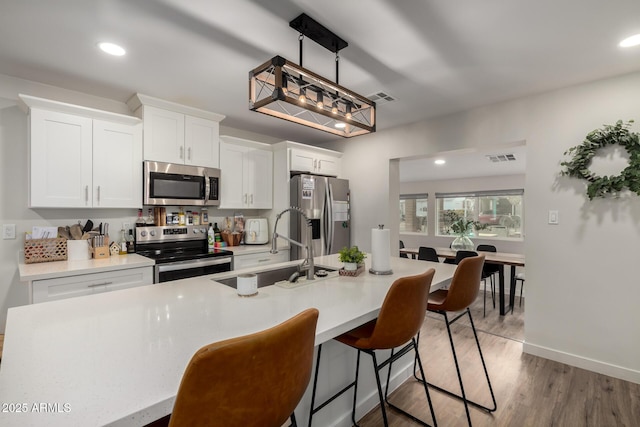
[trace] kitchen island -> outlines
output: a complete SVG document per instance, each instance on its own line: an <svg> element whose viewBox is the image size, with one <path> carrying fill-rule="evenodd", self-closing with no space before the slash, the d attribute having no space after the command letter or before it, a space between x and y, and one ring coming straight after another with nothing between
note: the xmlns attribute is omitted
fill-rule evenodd
<svg viewBox="0 0 640 427"><path fill-rule="evenodd" d="M356 277L341 276L290 289L273 286L262 287L255 297L239 297L234 289L213 281L211 275L9 309L0 374L0 426L76 426L99 425L142 426L170 413L184 369L195 351L206 344L262 330L275 325L310 307L317 307L320 312L316 335L316 346L334 337L376 317L389 286L396 278L421 273L432 267L437 268L432 290L448 284L456 265L413 261L400 258L391 258L392 275L375 275L368 273L369 256L365 272ZM341 268L337 255L315 258L316 265L329 268ZM325 358L332 361L333 376L345 377L350 368L338 369L340 355ZM308 400L306 395L298 409L301 422L307 417ZM409 376L405 365L398 377L399 382ZM219 273L216 277L259 270L249 269L230 273ZM355 354L341 347L350 358L355 360ZM348 422L349 402L345 402L347 410L344 422ZM282 266L299 264L294 261L280 264ZM362 389L366 400L366 384ZM318 419L319 425L329 424ZM327 416L333 416L327 407Z"/></svg>

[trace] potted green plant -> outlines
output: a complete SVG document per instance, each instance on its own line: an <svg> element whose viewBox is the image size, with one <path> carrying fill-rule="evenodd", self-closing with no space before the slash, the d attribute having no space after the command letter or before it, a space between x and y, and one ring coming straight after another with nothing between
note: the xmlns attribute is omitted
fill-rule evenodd
<svg viewBox="0 0 640 427"><path fill-rule="evenodd" d="M351 271L357 270L359 264L363 262L366 257L365 253L359 250L358 246L354 246L350 247L343 247L339 252L339 261L344 263L344 269Z"/></svg>

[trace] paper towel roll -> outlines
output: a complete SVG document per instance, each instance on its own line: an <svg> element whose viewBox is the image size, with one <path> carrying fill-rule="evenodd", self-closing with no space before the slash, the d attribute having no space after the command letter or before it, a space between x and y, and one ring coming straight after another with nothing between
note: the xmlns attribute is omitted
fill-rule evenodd
<svg viewBox="0 0 640 427"><path fill-rule="evenodd" d="M372 263L371 272L381 274L391 272L390 259L390 229L385 229L377 228L372 230Z"/></svg>

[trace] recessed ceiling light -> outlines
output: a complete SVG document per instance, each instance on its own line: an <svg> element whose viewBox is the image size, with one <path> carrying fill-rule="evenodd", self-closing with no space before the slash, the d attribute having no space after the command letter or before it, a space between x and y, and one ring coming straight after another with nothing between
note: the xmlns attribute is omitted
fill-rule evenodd
<svg viewBox="0 0 640 427"><path fill-rule="evenodd" d="M335 128L342 129L346 127L346 124L343 122L337 122L334 126Z"/></svg>
<svg viewBox="0 0 640 427"><path fill-rule="evenodd" d="M113 43L105 42L101 42L97 44L99 45L98 46L102 51L111 55L118 56L122 56L126 53L125 49L120 46Z"/></svg>
<svg viewBox="0 0 640 427"><path fill-rule="evenodd" d="M640 45L640 34L635 34L622 40L619 44L620 47L631 47L635 46Z"/></svg>
<svg viewBox="0 0 640 427"><path fill-rule="evenodd" d="M433 162L437 165L442 165L446 163L446 161L442 159L438 159Z"/></svg>

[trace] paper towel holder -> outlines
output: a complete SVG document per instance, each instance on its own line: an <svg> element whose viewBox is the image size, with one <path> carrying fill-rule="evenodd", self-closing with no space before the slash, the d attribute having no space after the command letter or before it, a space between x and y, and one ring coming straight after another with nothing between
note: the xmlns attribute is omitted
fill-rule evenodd
<svg viewBox="0 0 640 427"><path fill-rule="evenodd" d="M393 274L393 271L391 269L383 271L375 270L374 271L373 267L369 269L369 273L377 275L389 275ZM382 230L383 228L384 230L384 224L378 224L378 229Z"/></svg>

